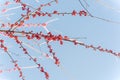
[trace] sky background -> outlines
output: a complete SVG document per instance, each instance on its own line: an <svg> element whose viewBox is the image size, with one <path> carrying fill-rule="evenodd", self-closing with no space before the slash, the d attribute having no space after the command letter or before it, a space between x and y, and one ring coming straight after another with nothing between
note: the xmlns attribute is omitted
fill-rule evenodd
<svg viewBox="0 0 120 80"><path fill-rule="evenodd" d="M79 37L79 39L78 40L90 45L91 44L95 46L101 46L104 48L111 49L116 52L120 52L120 40L119 36L120 32L120 1L118 0L105 0L107 1L101 0L84 0L86 1L88 5L87 5L81 0L86 7L92 15L107 19L118 22L119 23L114 23L90 17L91 16L70 16L72 15L59 16L55 15L51 17L38 17L34 19L32 18L28 21L25 23L42 23L50 20L57 19L56 21L49 23L47 27L49 31L50 31L55 34L59 34L66 35L72 38L76 38ZM50 80L120 80L120 60L119 58L107 53L91 50L93 49L87 49L83 47L78 45L76 46L72 43L68 42L64 42L64 45L60 46L58 42L51 42L50 44L52 45L53 49L56 53L58 58L59 58L61 63L60 67L58 67L54 64L53 60L44 58L45 57L39 58L39 62L44 66L46 71L50 74ZM30 61L28 57L24 55L22 51L20 50L18 45L13 41L15 40L10 39L7 37L0 35L0 38L4 39L6 41L5 45L9 46L9 50L14 58L14 59L18 60L18 62L21 67L30 66L35 66L35 64L31 61ZM81 5L80 5L78 0L59 0L58 4L53 3L51 7L45 7L44 6L43 11L53 12L52 11L56 10L60 12L71 12L74 10L78 11L83 10L84 10ZM20 19L20 14L23 13L21 10L17 9L6 12L6 13L3 14L1 11L0 15L1 13L0 20L1 20L6 23L7 22L11 22L11 23L15 22L19 17ZM33 69L23 69L23 72L26 77L26 80L45 80L44 75L37 70L36 68L31 68ZM9 58L1 49L0 51L0 69L4 70L7 69L12 68L14 67ZM1 74L0 75L0 80L20 80L18 71L13 71L11 72L5 72ZM41 47L35 46L35 44L31 41L27 41L26 39L20 38L22 41L29 44L37 49L45 52L48 53L48 48L47 50L46 44L39 46ZM51 0L39 0L38 4L35 0L22 0L22 1L30 4L37 8L38 5L42 3L46 3ZM21 28L18 30L27 30L25 31L33 30L34 32L43 31L45 34L46 32L43 28L39 27L33 27L35 28L29 27L31 28ZM37 59L40 55L39 53L34 51L28 47L26 46L25 46L29 51L31 55L37 57ZM4 8L9 8L19 6L14 4L6 7L0 6L0 11ZM15 14L10 16L10 20L2 16L2 15L6 14L11 14L9 13ZM2 4L7 0L0 0L0 4ZM44 42L43 40L38 42L40 43Z"/></svg>

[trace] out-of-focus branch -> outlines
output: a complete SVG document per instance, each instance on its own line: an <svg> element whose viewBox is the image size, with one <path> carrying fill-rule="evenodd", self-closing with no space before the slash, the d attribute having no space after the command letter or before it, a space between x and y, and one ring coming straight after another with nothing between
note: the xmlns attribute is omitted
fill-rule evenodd
<svg viewBox="0 0 120 80"><path fill-rule="evenodd" d="M119 24L120 24L120 22L114 21L107 19L96 16L92 15L93 14L89 12L89 11L84 5L81 0L78 0L80 4L84 9L86 12L87 10L87 14L88 13L90 17L102 20L108 22Z"/></svg>

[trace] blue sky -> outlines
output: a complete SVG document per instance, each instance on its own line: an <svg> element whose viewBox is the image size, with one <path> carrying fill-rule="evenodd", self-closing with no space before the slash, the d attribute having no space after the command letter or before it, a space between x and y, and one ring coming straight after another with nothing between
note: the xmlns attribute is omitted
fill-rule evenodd
<svg viewBox="0 0 120 80"><path fill-rule="evenodd" d="M78 45L76 46L69 42L64 42L64 45L60 46L58 42L53 42L49 43L51 44L54 50L59 58L61 62L61 66L59 67L55 66L53 60L44 58L44 57L39 59L39 61L45 68L45 70L49 72L50 76L50 80L120 80L120 60L119 58L107 53L91 50L93 49L87 49L83 47ZM38 17L35 19L32 18L28 21L25 23L40 23L51 20L56 19L58 19L56 21L49 23L47 27L49 31L53 32L55 34L59 34L66 35L72 38L80 37L79 38L78 40L83 42L87 44L91 44L95 46L102 46L103 48L112 49L113 51L120 52L120 47L119 43L120 39L119 37L120 31L120 24L118 23L114 23L90 17L91 16L72 16L70 15L60 16L55 15L51 17ZM86 7L92 14L92 15L118 22L120 21L120 7L119 0L106 0L108 1L100 0L96 0L88 1L90 0L85 0L89 6L86 5ZM62 12L71 12L74 10L78 11L83 10L84 10L80 5L78 0L59 0L59 3L57 4L54 3L52 6L43 8L43 11L47 11L49 12L55 10ZM26 57L19 48L19 46L15 44L13 40L8 38L1 35L0 36L0 37L6 41L6 45L9 46L9 51L12 52L12 56L19 61L19 65L23 67L28 66L35 66L35 64ZM37 70L36 68L31 68L33 69L23 69L23 72L26 77L26 80L39 80L37 79L45 80L44 75ZM6 53L5 55L3 51L1 50L0 59L0 69L7 69L12 68L14 67ZM11 72L5 72L1 74L0 75L0 80L20 80L18 71L13 71ZM1 20L4 22L15 22L20 16L21 10L16 9L16 10L9 11L5 14L14 13L14 15L10 16L10 20L7 19L1 16ZM22 40L26 43L27 43L35 47L36 49L41 50L48 53L48 49L46 48L46 44L39 46L41 47L35 46L33 42L31 41L27 41L26 39L20 38ZM36 0L23 0L21 1L26 2L36 7L41 3L45 3L49 1L51 0L44 0L46 1L39 0L40 2L38 3L34 1ZM35 28L30 27L32 28L22 28L19 30L23 30L30 31L28 30L41 31L46 32L43 28L39 27L40 28L34 27ZM39 53L26 46L32 56L39 57L40 55ZM10 8L19 5L11 5L6 8ZM0 4L4 3L4 1L0 0ZM6 7L1 6L0 9L1 10ZM44 41L37 41L41 43ZM81 1L84 3L82 0Z"/></svg>

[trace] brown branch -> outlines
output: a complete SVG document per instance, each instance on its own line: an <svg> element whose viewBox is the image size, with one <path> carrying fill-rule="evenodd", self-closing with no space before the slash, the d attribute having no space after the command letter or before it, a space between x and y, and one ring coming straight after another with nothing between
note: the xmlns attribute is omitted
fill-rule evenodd
<svg viewBox="0 0 120 80"><path fill-rule="evenodd" d="M96 16L92 15L89 11L83 4L81 0L78 0L80 4L86 11L88 13L90 17L94 18L108 22L119 24L120 24L120 22L114 21L107 19Z"/></svg>

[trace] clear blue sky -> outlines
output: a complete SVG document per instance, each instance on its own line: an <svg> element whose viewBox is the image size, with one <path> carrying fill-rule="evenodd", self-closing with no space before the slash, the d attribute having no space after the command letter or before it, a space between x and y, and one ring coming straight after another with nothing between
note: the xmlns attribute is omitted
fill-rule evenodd
<svg viewBox="0 0 120 80"><path fill-rule="evenodd" d="M48 59L44 58L39 59L39 61L45 68L45 70L49 72L50 76L50 80L120 80L120 59L110 54L97 51L93 51L92 49L87 49L81 46L76 46L69 42L64 42L63 46L60 45L56 42L51 42L51 44L54 50L59 58L61 62L61 66L59 67L55 66L53 61ZM86 17L66 15L67 16L60 16L54 15L56 16L48 17L39 17L35 19L31 18L30 21L26 22L27 23L41 23L50 20L55 19L59 19L47 25L48 30L56 34L60 34L70 36L68 37L74 38L79 37L79 41L85 42L87 44L92 44L96 46L101 46L104 48L112 49L113 51L120 52L120 47L119 43L120 39L119 37L120 31L120 24L108 22L101 20L89 17L89 16ZM119 22L120 20L120 1L118 0L106 0L108 1L101 0L97 1L97 0L88 1L90 0L85 0L89 6L86 6L89 11L94 15L103 18ZM46 7L42 10L45 11L50 11L48 12L55 10L62 12L71 12L74 10L78 11L83 10L78 0L59 0L59 3L57 4L54 3L51 7ZM16 45L12 39L10 40L6 37L0 35L1 38L6 40L6 45L10 46L9 47L9 51L14 52L12 56L19 61L20 66L35 66L35 64L31 61L29 61L27 57L23 55L22 51L20 51L19 46ZM44 75L37 70L36 68L31 68L33 69L23 69L23 72L26 77L26 80L45 80ZM1 51L0 56L0 69L6 69L13 68L13 64L10 61L9 57L0 50ZM20 78L18 78L19 74L16 70L11 72L5 72L2 74L0 74L0 80L20 80ZM18 10L13 10L6 13L6 14L13 13L14 15L15 16L10 16L10 21L3 17L0 18L5 22L15 22L20 16L21 10L16 9ZM38 6L37 4L44 3L49 1L51 0L44 0L46 1L38 0L41 2L37 3L34 1L36 0L23 0L21 1L26 2L36 7ZM36 28L22 28L27 31L32 30L37 31L41 31L45 32L45 30L44 29L35 27ZM45 52L49 52L48 51L45 44L40 47L35 46L37 47L34 48L39 49ZM32 56L36 56L37 57L41 55L34 51L33 51L29 48L28 49ZM32 43L32 41L28 42L21 38L24 42L28 43ZM8 8L12 8L10 7L18 6L16 5L12 5L7 7ZM0 4L4 3L4 1L0 0ZM1 6L0 9L1 10L5 7ZM16 56L15 54L20 54ZM30 44L33 45L34 47L34 44Z"/></svg>

